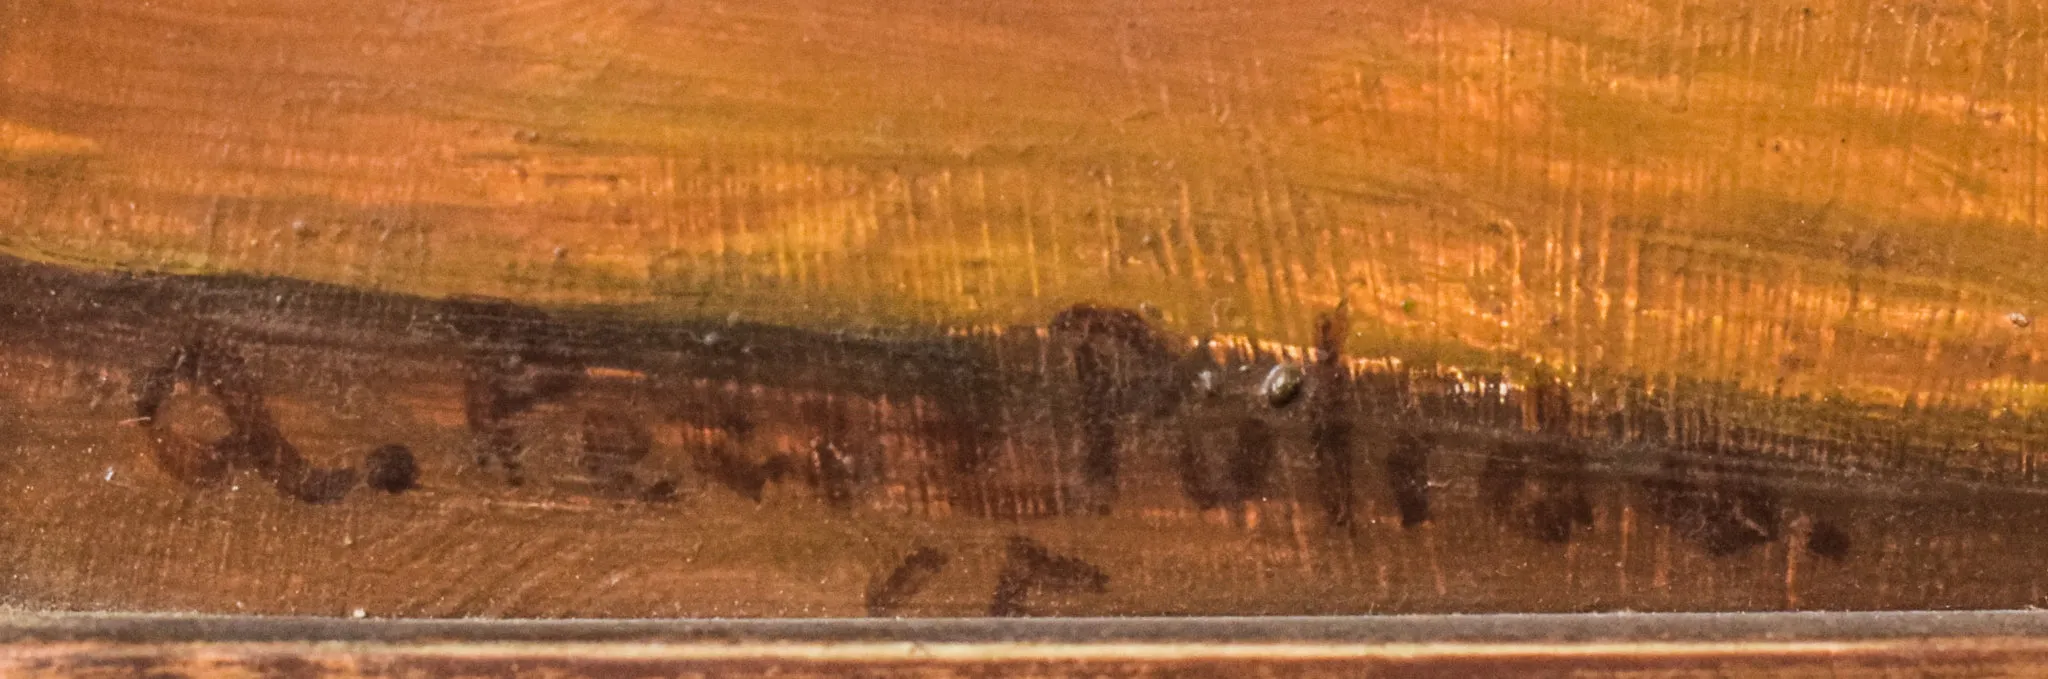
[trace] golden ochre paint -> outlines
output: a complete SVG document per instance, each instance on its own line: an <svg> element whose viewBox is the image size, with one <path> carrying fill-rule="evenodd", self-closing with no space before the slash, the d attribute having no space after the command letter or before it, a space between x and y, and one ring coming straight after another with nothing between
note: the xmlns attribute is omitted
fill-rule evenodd
<svg viewBox="0 0 2048 679"><path fill-rule="evenodd" d="M1035 322L1078 300L1150 309L1179 331L1239 333L1305 344L1316 312L1347 300L1359 321L1353 349L1482 364L1508 360L1727 380L1770 393L2035 408L2039 339L2008 315L2039 312L2040 283L2042 18L2026 6L1953 8L1893 3L1068 3L715 4L610 0L557 4L216 3L197 0L159 3L13 3L0 78L0 248L19 254L128 268L277 274L431 295L488 294L546 303L627 305L659 316L742 316L815 327Z"/></svg>
<svg viewBox="0 0 2048 679"><path fill-rule="evenodd" d="M1866 3L1012 2L122 2L23 0L0 12L0 450L13 491L0 505L1 598L27 608L396 615L1003 615L2014 607L2040 604L2040 454L2048 441L2042 386L2042 89L2048 86L2048 18L2037 7Z"/></svg>

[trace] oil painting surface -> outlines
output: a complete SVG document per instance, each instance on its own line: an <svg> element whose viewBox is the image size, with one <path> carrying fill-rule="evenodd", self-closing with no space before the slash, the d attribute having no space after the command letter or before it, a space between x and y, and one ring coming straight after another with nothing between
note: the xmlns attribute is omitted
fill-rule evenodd
<svg viewBox="0 0 2048 679"><path fill-rule="evenodd" d="M14 609L434 617L1233 615L1395 612L2022 608L2042 605L2048 502L2038 464L2048 443L2043 204L2048 11L2037 5L1860 1L925 2L17 0L0 4L0 600Z"/></svg>

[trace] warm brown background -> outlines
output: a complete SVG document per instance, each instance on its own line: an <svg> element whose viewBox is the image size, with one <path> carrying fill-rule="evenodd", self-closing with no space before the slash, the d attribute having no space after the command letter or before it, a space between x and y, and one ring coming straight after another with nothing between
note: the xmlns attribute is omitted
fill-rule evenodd
<svg viewBox="0 0 2048 679"><path fill-rule="evenodd" d="M480 291L534 300L646 304L656 314L741 314L809 325L1036 322L1077 299L1160 309L1173 327L1306 342L1312 313L1348 299L1361 317L1360 353L1448 351L1456 363L1536 356L1576 365L1681 372L1796 394L1843 390L1857 400L2035 408L2041 343L2007 314L2048 313L2040 274L2045 14L2031 3L1777 2L808 2L293 2L15 0L0 10L0 248L17 254L145 269L264 272L430 294Z"/></svg>
<svg viewBox="0 0 2048 679"><path fill-rule="evenodd" d="M1991 489L1931 473L1881 485L1850 473L1789 492L1805 510L1833 512L1859 540L1849 562L1814 561L1788 538L1731 558L1706 555L1639 515L1628 484L1602 485L1589 538L1552 546L1491 526L1469 503L1482 449L1446 447L1444 511L1433 525L1400 529L1384 496L1361 501L1367 526L1338 540L1278 506L1249 528L1189 510L1165 469L1137 466L1120 515L1017 524L900 512L834 513L796 489L757 504L696 487L679 508L592 500L565 481L582 409L626 409L601 400L541 409L528 424L539 482L521 491L469 469L456 361L283 344L250 349L285 430L318 461L359 460L370 445L402 440L422 452L424 490L309 508L253 489L189 494L145 462L126 379L169 349L54 340L0 354L10 496L5 501L7 602L22 607L397 616L861 615L860 590L917 544L942 544L957 560L906 614L980 615L1009 535L1022 531L1115 573L1109 593L1041 601L1044 613L1348 613L1374 611L2006 607L2041 603L2036 467L2048 278L2040 275L2048 11L2034 5L1858 2L911 2L14 0L0 5L0 253L91 269L270 274L429 297L485 293L558 309L595 305L638 319L746 319L815 329L874 328L913 334L1042 322L1081 300L1140 310L1167 330L1309 344L1315 316L1348 302L1347 355L1445 367L1708 379L1744 388L1751 417L1800 433L1949 406L1939 459L1895 454L1890 461L2004 472ZM700 430L662 431L667 466ZM1299 457L1302 425L1292 423L1284 452ZM1013 438L1013 458L1041 452Z"/></svg>

